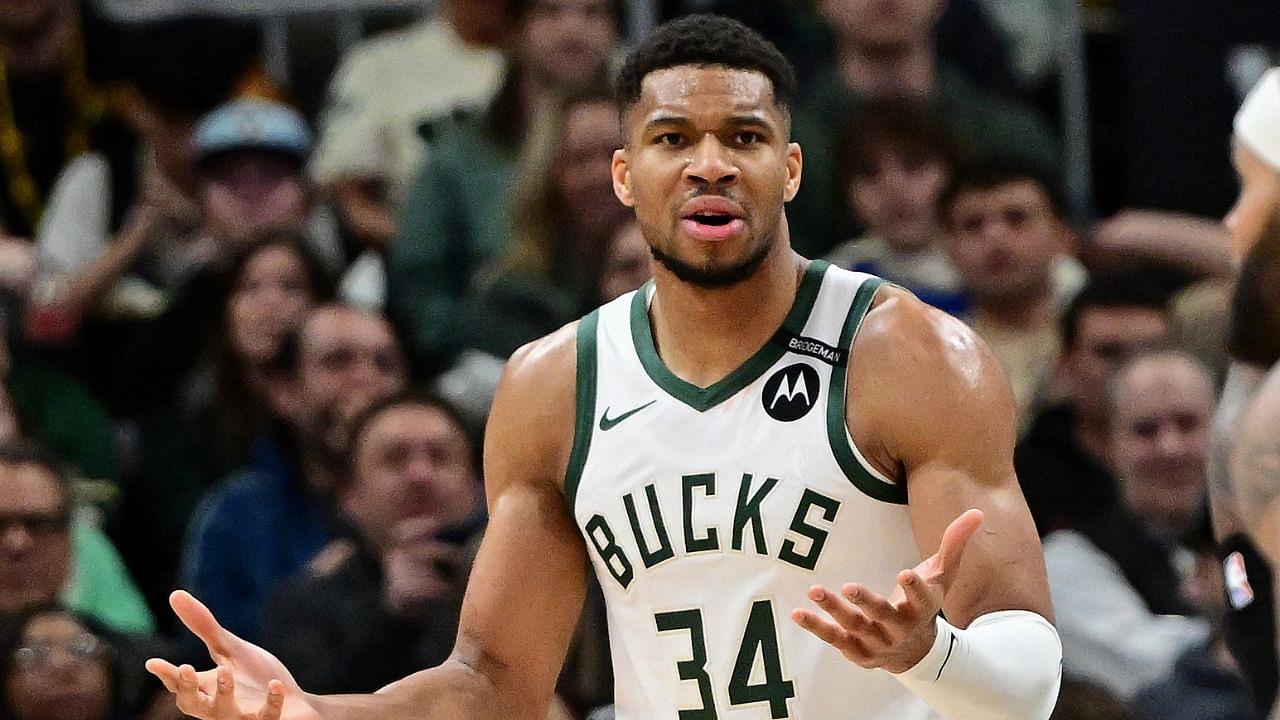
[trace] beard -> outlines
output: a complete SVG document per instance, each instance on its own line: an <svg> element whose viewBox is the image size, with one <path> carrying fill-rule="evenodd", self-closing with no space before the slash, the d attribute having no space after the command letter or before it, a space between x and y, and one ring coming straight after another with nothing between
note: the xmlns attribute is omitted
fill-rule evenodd
<svg viewBox="0 0 1280 720"><path fill-rule="evenodd" d="M767 237L758 247L754 248L748 256L735 264L723 267L703 268L687 263L673 254L669 254L650 244L650 250L653 257L681 281L705 289L722 289L734 286L753 276L770 254L775 243Z"/></svg>

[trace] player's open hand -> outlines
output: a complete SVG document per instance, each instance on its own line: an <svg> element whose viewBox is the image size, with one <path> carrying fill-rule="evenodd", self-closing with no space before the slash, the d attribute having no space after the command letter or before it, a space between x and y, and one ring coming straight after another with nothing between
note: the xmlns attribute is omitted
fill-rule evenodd
<svg viewBox="0 0 1280 720"><path fill-rule="evenodd" d="M204 642L217 668L197 673L190 665L178 667L162 659L154 658L147 661L145 668L160 679L175 698L178 709L187 715L204 720L321 720L319 713L307 702L304 694L282 663L264 649L240 639L220 625L206 606L186 592L178 591L169 597L173 609L185 625Z"/></svg>
<svg viewBox="0 0 1280 720"><path fill-rule="evenodd" d="M826 616L802 609L793 610L792 617L796 623L842 652L847 659L865 668L881 668L894 673L906 671L918 663L928 652L936 637L935 618L951 585L967 542L983 521L981 510L971 509L952 522L944 532L939 551L910 570L904 570L897 576L898 585L888 599L857 583L847 583L838 595L818 585L810 589L809 598L825 611Z"/></svg>

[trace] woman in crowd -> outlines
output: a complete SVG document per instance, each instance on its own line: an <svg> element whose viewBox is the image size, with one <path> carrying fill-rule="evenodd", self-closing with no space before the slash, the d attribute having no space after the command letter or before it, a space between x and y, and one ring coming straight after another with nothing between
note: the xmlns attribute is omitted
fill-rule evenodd
<svg viewBox="0 0 1280 720"><path fill-rule="evenodd" d="M116 535L123 554L152 606L161 609L171 586L189 515L206 489L229 471L254 460L255 442L271 430L275 416L271 400L278 400L281 378L272 365L285 339L312 307L332 297L333 283L305 240L290 232L275 232L253 241L238 255L220 282L219 320L209 350L169 407L141 424L138 471L126 484Z"/></svg>
<svg viewBox="0 0 1280 720"><path fill-rule="evenodd" d="M592 87L571 95L542 114L522 159L517 181L511 250L481 276L464 302L461 324L469 346L505 358L519 346L572 321L597 305L599 281L606 250L614 235L632 214L613 194L610 170L613 151L622 146L615 105L608 89Z"/></svg>
<svg viewBox="0 0 1280 720"><path fill-rule="evenodd" d="M94 630L89 624L57 605L44 605L9 617L0 630L0 675L3 679L3 688L0 692L0 720L130 720L136 717L125 709L116 652L104 635Z"/></svg>

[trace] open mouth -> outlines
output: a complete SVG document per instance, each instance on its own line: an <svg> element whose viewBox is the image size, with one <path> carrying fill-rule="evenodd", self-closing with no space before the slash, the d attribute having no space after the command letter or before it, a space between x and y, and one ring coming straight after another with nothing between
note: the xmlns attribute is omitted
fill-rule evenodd
<svg viewBox="0 0 1280 720"><path fill-rule="evenodd" d="M735 219L733 216L726 214L702 213L695 213L688 218L700 224L719 227L727 225Z"/></svg>

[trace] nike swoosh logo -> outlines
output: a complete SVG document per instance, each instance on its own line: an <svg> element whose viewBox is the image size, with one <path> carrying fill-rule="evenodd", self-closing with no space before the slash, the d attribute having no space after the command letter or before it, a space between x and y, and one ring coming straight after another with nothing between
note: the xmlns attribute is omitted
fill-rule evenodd
<svg viewBox="0 0 1280 720"><path fill-rule="evenodd" d="M613 418L609 418L609 408L606 409L599 422L599 427L601 431L608 431L633 415L645 409L655 403L656 399Z"/></svg>

